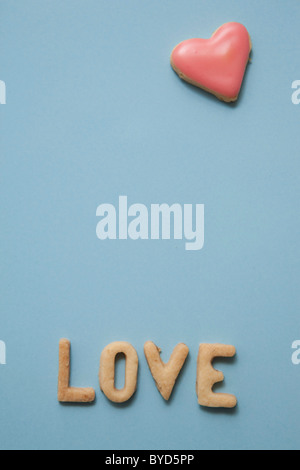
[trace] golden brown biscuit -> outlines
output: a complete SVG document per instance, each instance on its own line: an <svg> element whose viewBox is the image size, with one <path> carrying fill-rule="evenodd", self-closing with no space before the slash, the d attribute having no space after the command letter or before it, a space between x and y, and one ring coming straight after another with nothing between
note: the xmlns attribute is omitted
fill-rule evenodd
<svg viewBox="0 0 300 470"><path fill-rule="evenodd" d="M94 389L90 388L74 388L69 386L70 378L70 350L71 344L69 340L65 339L61 339L59 345L59 366L58 389L58 401L66 403L92 403L95 399L95 393Z"/></svg>
<svg viewBox="0 0 300 470"><path fill-rule="evenodd" d="M234 408L237 404L237 398L233 395L219 393L215 393L212 391L214 384L224 381L224 374L221 372L214 369L212 365L213 360L218 357L233 357L236 353L234 346L218 344L201 344L199 349L197 377L197 392L199 404L202 406L216 408Z"/></svg>
<svg viewBox="0 0 300 470"><path fill-rule="evenodd" d="M156 383L157 387L164 399L168 401L172 393L176 381L182 368L189 353L189 348L183 343L177 345L174 350L168 363L164 363L161 359L160 355L161 351L153 342L150 341L145 344L144 349L145 355L152 375Z"/></svg>
<svg viewBox="0 0 300 470"><path fill-rule="evenodd" d="M122 403L127 401L132 397L136 390L137 385L138 365L138 356L133 346L126 342L116 342L109 345L103 350L100 361L100 369L99 374L100 388L109 400L116 403ZM115 362L117 354L124 354L126 360L125 379L125 385L123 389L119 390L115 388Z"/></svg>

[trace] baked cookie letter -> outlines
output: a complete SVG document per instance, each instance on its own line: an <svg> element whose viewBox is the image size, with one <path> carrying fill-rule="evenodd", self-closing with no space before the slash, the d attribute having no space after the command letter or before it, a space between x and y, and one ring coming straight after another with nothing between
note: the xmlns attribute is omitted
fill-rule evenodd
<svg viewBox="0 0 300 470"><path fill-rule="evenodd" d="M95 399L95 393L94 389L90 388L76 388L70 387L70 350L71 344L69 340L65 339L61 339L59 345L59 366L58 389L58 401L65 403L92 403Z"/></svg>
<svg viewBox="0 0 300 470"><path fill-rule="evenodd" d="M174 350L168 363L164 363L161 359L160 354L160 349L152 342L150 341L145 344L144 349L145 354L149 367L158 389L164 399L168 401L172 393L176 381L182 368L189 353L189 348L183 343L177 345Z"/></svg>
<svg viewBox="0 0 300 470"><path fill-rule="evenodd" d="M115 342L107 346L103 351L101 356L99 377L100 387L103 392L110 401L117 403L123 403L129 400L134 395L137 386L138 364L138 356L136 351L132 345L126 342ZM116 356L120 354L124 354L126 360L125 379L125 385L123 389L119 390L115 388L115 364Z"/></svg>
<svg viewBox="0 0 300 470"><path fill-rule="evenodd" d="M237 398L233 395L219 393L215 393L211 390L215 384L224 381L224 374L214 369L212 365L213 360L218 357L233 357L236 353L235 347L233 346L217 344L201 344L199 349L197 377L197 389L198 401L201 406L216 408L234 408L237 404Z"/></svg>

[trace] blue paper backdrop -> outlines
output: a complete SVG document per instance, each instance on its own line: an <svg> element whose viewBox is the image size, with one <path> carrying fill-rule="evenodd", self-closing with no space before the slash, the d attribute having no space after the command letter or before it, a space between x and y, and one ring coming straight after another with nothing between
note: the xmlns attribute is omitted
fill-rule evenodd
<svg viewBox="0 0 300 470"><path fill-rule="evenodd" d="M0 241L1 263L0 337L7 345L7 366L0 366L0 447L10 449L199 449L298 448L300 367L291 365L291 343L300 337L299 303L299 237L300 107L291 104L292 82L300 78L300 4L298 0L215 0L210 2L202 0L0 0L0 79L7 83L7 104L1 107L1 180ZM238 104L229 106L179 80L168 63L174 45L189 37L208 37L222 24L231 20L244 23L253 39L253 53ZM205 248L198 252L186 252L182 241L99 241L96 237L96 207L105 202L117 204L119 195L127 195L130 203L204 203L206 212ZM100 391L97 376L101 351L110 341L127 340L135 346L141 360L137 396L126 406L111 405ZM234 412L200 409L195 392L197 351L200 342L220 342L237 346L237 360L218 363L227 378L222 390L236 394L240 404ZM186 342L191 354L169 405L158 394L143 355L143 343L150 338L163 349L163 359L167 360L176 342ZM64 406L57 403L58 340L67 336L72 342L72 385L95 387L98 401L92 406Z"/></svg>

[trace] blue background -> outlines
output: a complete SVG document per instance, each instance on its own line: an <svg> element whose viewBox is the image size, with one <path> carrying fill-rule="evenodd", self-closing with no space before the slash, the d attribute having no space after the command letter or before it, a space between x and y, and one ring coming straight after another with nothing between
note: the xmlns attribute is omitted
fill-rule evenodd
<svg viewBox="0 0 300 470"><path fill-rule="evenodd" d="M5 449L198 449L299 448L300 370L291 363L291 343L300 337L299 296L299 195L299 130L300 108L291 103L291 83L300 78L299 39L300 4L298 0L214 0L111 0L1 0L0 5L0 77L7 85L7 105L1 107L1 209L0 213L1 297L0 339L7 344L7 366L0 366L0 448ZM223 22L240 21L247 27L253 39L253 53L238 104L229 106L179 80L169 65L169 56L176 43L191 37L209 37ZM96 207L103 202L117 205L119 195L127 195L130 203L204 203L206 207L206 247L200 252L186 252L182 241L99 241L96 237ZM138 392L129 405L113 406L100 391L97 377L101 351L108 343L118 340L131 341L140 356ZM233 411L200 409L195 392L197 352L200 342L220 342L237 346L237 360L217 362L226 375L226 382L219 390L236 394L240 405ZM166 361L176 343L185 342L190 348L190 357L176 387L172 400L167 405L158 393L143 354L143 343L150 339L160 345ZM63 336L72 341L72 385L95 387L98 398L93 406L64 406L57 403L58 341Z"/></svg>

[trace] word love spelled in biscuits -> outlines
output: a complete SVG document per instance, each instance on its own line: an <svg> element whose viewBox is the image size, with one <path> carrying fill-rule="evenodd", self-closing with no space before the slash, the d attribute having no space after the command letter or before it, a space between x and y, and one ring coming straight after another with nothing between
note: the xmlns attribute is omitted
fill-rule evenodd
<svg viewBox="0 0 300 470"><path fill-rule="evenodd" d="M115 342L108 345L101 354L99 376L100 389L109 400L115 403L124 403L131 399L137 388L139 361L138 355L134 347L127 342ZM214 369L212 365L215 358L230 358L235 356L236 351L233 346L218 344L201 344L198 355L196 387L199 405L212 408L233 408L238 404L235 396L222 393L213 393L214 384L224 381L224 374ZM157 388L163 398L168 401L171 396L178 377L185 363L189 353L189 348L183 343L177 345L174 349L168 363L164 363L161 358L161 351L153 342L149 341L144 345L144 351L147 362ZM91 388L75 388L70 386L70 367L71 363L70 354L71 342L66 339L62 339L59 344L59 366L58 389L58 400L62 403L92 403L95 399L95 390ZM121 355L125 358L125 384L123 389L117 389L115 383L116 358Z"/></svg>

